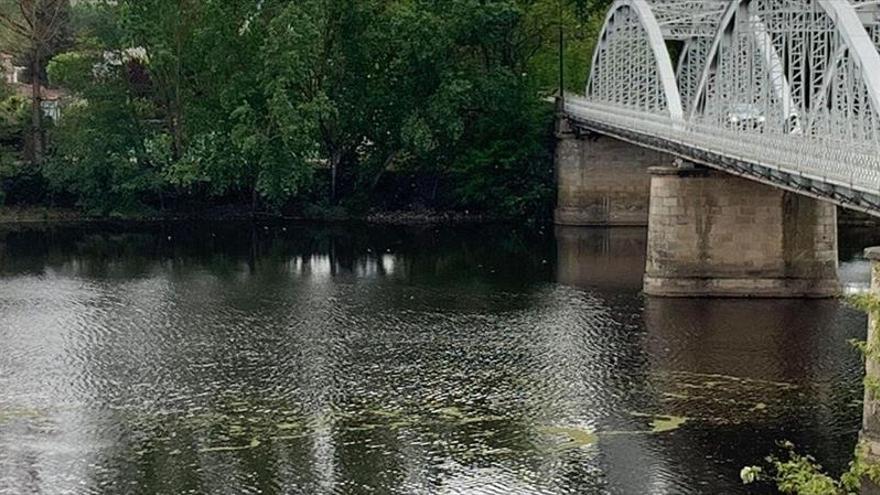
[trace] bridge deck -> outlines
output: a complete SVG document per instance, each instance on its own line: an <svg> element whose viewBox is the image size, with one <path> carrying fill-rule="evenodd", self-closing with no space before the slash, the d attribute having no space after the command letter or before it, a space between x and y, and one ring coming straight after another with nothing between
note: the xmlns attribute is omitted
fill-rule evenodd
<svg viewBox="0 0 880 495"><path fill-rule="evenodd" d="M843 143L828 139L818 139L814 136L744 134L720 128L683 122L667 116L599 104L580 96L566 94L563 112L576 128L608 135L650 148L670 153L698 163L871 214L880 217L880 150L867 145L862 149L851 143Z"/></svg>

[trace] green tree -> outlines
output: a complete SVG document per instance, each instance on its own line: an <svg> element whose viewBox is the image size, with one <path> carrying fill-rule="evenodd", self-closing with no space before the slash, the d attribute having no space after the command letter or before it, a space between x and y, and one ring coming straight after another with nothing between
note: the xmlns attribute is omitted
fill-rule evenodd
<svg viewBox="0 0 880 495"><path fill-rule="evenodd" d="M144 197L162 196L170 191L187 195L248 193L255 210L261 203L277 207L324 186L313 179L327 171L327 203L362 207L380 202L376 188L387 173L412 174L432 185L423 200L432 206L480 209L504 215L545 215L552 203L551 105L544 100L557 89L559 27L567 36L565 58L568 87L583 85L602 2L547 0L264 0L123 0L76 5L72 14L77 43L73 52L55 57L49 70L54 82L72 90L80 100L54 134L58 142L46 171L54 186L74 192L93 209L140 204Z"/></svg>
<svg viewBox="0 0 880 495"><path fill-rule="evenodd" d="M434 202L443 182L451 189L452 204L462 207L489 207L508 214L541 208L522 208L511 195L523 193L531 197L525 202L549 204L547 180L551 177L546 137L550 114L542 110L540 84L529 73L532 57L547 45L556 26L556 2L476 1L463 0L382 2L333 0L325 2L324 40L315 79L318 90L327 96L332 111L321 118L321 150L330 163L332 199L359 196L365 203L380 178L387 170L409 171L432 179L434 186L427 200ZM492 174L499 179L491 192L486 187ZM469 173L486 173L469 183ZM538 20L541 15L553 13L553 18ZM535 186L521 191L526 182Z"/></svg>
<svg viewBox="0 0 880 495"><path fill-rule="evenodd" d="M318 62L314 45L320 42L320 2L257 2L231 1L169 2L161 0L123 2L123 23L130 44L145 49L152 100L171 142L169 179L178 185L191 187L204 186L217 194L243 188L252 190L254 209L260 196L276 206L297 194L308 182L317 153L315 137L317 117L325 100L320 93L312 93L312 71Z"/></svg>
<svg viewBox="0 0 880 495"><path fill-rule="evenodd" d="M22 148L28 113L26 100L14 92L10 86L6 84L1 70L0 73L0 204L4 203L9 182L14 181L22 174Z"/></svg>
<svg viewBox="0 0 880 495"><path fill-rule="evenodd" d="M53 153L42 169L53 188L75 194L84 208L91 213L100 215L137 213L144 210L144 194L161 192L163 167L149 152L148 144L157 131L150 125L154 109L140 94L139 80L132 75L141 64L136 60L127 61L111 56L109 63L102 52L74 52L56 56L48 66L49 76L53 83L62 85L74 94L77 100L65 109L64 115L53 131Z"/></svg>
<svg viewBox="0 0 880 495"><path fill-rule="evenodd" d="M548 139L551 115L542 101L541 83L528 73L532 58L552 40L557 11L544 2L447 0L435 2L408 2L391 14L390 27L382 27L390 39L384 42L398 57L394 65L401 94L413 96L415 100L406 100L401 113L386 134L394 136L404 158L397 165L431 176L434 182L430 199L434 200L441 183L446 183L452 206L489 210L504 215L533 214L546 209L550 203L552 172ZM387 93L393 98L395 87ZM552 18L536 19L553 14Z"/></svg>
<svg viewBox="0 0 880 495"><path fill-rule="evenodd" d="M69 23L69 0L0 0L0 38L13 48L22 59L26 60L31 82L31 161L35 164L40 164L43 160L46 148L44 122L42 108L42 88L46 80L46 66L51 57L69 45L70 38Z"/></svg>

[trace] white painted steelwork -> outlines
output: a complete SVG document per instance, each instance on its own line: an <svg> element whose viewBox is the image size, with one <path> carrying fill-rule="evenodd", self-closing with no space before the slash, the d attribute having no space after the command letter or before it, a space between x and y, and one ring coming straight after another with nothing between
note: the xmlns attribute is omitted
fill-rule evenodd
<svg viewBox="0 0 880 495"><path fill-rule="evenodd" d="M717 30L718 22L729 4L729 0L648 0L659 26L667 39L686 40L697 37L713 37Z"/></svg>
<svg viewBox="0 0 880 495"><path fill-rule="evenodd" d="M587 93L594 101L613 104L646 112L664 114L677 118L683 118L683 110L669 53L666 48L662 32L647 0L617 0L607 17L593 57ZM620 84L624 79L631 85L622 91Z"/></svg>
<svg viewBox="0 0 880 495"><path fill-rule="evenodd" d="M783 187L826 199L880 216L880 0L616 0L608 14L594 57L586 95L566 95L566 114L581 127L613 135ZM678 53L674 66L670 50Z"/></svg>

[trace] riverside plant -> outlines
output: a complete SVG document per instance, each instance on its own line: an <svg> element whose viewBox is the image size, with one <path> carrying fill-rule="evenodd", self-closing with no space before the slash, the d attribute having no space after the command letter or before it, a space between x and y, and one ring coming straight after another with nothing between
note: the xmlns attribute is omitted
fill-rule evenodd
<svg viewBox="0 0 880 495"><path fill-rule="evenodd" d="M761 481L768 481L776 484L779 491L784 494L801 495L859 495L862 481L866 478L875 483L880 482L880 466L865 460L865 446L860 444L856 449L854 459L849 463L849 467L839 478L835 478L824 469L813 456L798 453L793 443L785 441L778 444L786 452L783 456L772 455L765 458L767 466L748 466L741 469L740 476L745 485Z"/></svg>

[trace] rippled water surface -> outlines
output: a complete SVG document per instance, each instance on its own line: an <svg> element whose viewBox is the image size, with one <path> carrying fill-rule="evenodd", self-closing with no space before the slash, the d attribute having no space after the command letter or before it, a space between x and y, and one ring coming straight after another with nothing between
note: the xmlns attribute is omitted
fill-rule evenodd
<svg viewBox="0 0 880 495"><path fill-rule="evenodd" d="M644 298L639 291L644 259L644 229L524 231L508 227L408 228L227 224L31 228L0 231L0 494L118 493L465 494L656 494L747 493L738 480L739 469L774 451L775 440L790 439L834 470L843 469L855 444L861 414L860 359L846 340L865 337L865 317L832 301L673 300ZM857 233L842 232L842 275L850 289L865 285L869 269L856 255L869 242Z"/></svg>

